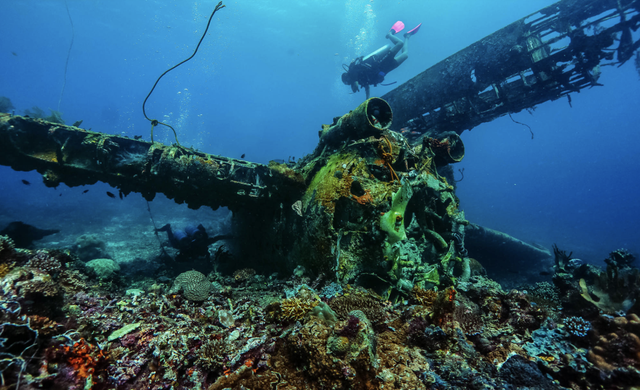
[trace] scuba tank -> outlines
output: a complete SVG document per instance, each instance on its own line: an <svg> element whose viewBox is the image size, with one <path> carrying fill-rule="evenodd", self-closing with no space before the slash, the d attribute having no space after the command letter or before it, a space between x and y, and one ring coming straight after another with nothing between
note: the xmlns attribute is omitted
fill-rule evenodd
<svg viewBox="0 0 640 390"><path fill-rule="evenodd" d="M384 55L386 55L389 50L389 45L384 45L384 46L380 48L366 56L361 60L364 62L368 60L368 59L375 56L379 56L384 57Z"/></svg>

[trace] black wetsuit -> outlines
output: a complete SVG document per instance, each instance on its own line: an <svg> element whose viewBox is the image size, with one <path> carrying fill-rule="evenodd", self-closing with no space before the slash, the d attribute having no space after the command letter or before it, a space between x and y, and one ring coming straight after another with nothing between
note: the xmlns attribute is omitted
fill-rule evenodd
<svg viewBox="0 0 640 390"><path fill-rule="evenodd" d="M360 86L367 86L371 85L376 86L384 81L384 77L386 74L385 69L391 70L389 65L393 63L393 56L387 55L381 58L374 55L363 61L363 57L359 57L350 64L349 68L349 72L353 80L357 81Z"/></svg>
<svg viewBox="0 0 640 390"><path fill-rule="evenodd" d="M167 232L169 241L172 247L179 250L175 260L182 261L193 259L204 256L207 258L211 257L207 248L213 240L209 238L208 234L202 224L201 224L196 227L190 226L182 230L177 230L173 231L169 223L161 228L157 229L157 231Z"/></svg>

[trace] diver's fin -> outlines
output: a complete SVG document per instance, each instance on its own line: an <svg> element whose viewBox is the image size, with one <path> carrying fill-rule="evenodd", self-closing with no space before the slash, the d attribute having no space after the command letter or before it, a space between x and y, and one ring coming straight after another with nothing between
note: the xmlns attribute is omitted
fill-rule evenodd
<svg viewBox="0 0 640 390"><path fill-rule="evenodd" d="M422 24L421 22L420 24L415 27L404 34L407 35L412 35L416 34L419 30Z"/></svg>
<svg viewBox="0 0 640 390"><path fill-rule="evenodd" d="M392 30L393 34L396 34L403 30L405 26L403 22L402 21L398 21L391 27L391 32Z"/></svg>
<svg viewBox="0 0 640 390"><path fill-rule="evenodd" d="M156 228L156 232L167 232L171 231L171 225L169 224L167 224L162 227L157 229Z"/></svg>

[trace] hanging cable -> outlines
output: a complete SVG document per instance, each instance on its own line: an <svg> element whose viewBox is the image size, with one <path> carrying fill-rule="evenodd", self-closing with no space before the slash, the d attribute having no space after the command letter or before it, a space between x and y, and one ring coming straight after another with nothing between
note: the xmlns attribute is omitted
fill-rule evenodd
<svg viewBox="0 0 640 390"><path fill-rule="evenodd" d="M170 257L166 251L163 245L158 233L158 229L151 211L150 206L150 202L147 200L146 202L149 215L151 221L154 228L154 233L159 243L160 248L162 253L163 254L168 257Z"/></svg>
<svg viewBox="0 0 640 390"><path fill-rule="evenodd" d="M513 118L510 112L509 115L509 116L514 123L519 124L523 126L527 127L531 134L531 138L533 141L534 137L534 134L530 126L526 124L519 122L513 119Z"/></svg>
<svg viewBox="0 0 640 390"><path fill-rule="evenodd" d="M67 56L65 65L63 85L61 91L57 107L57 110L59 113L60 109L61 101L63 96L66 84L67 72L70 55L73 46L75 33L74 31L74 27L73 23L68 6L67 1L65 0L65 5L66 9L70 22L72 30L72 37Z"/></svg>
<svg viewBox="0 0 640 390"><path fill-rule="evenodd" d="M147 116L145 108L146 103L152 93L160 80L167 73L188 61L192 59L196 54L202 42L205 37L210 25L212 19L216 12L220 9L224 8L226 5L222 5L222 1L220 1L215 8L212 13L209 19L205 30L192 55L188 58L167 70L158 77L151 90L144 100L142 106L143 114L147 120L151 121L151 142L153 142L153 135L154 127L158 125L163 125L169 127L173 131L176 141L177 145L180 146L178 139L177 134L174 128L168 124L161 122L156 119L151 119Z"/></svg>

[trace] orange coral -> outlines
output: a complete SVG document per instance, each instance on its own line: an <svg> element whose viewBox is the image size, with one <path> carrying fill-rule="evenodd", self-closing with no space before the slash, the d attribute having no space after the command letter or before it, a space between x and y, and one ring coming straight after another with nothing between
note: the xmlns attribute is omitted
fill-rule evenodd
<svg viewBox="0 0 640 390"><path fill-rule="evenodd" d="M373 197L372 197L369 189L367 189L366 191L365 189L365 194L358 196L352 194L352 199L353 199L357 202L362 205L368 204L373 202Z"/></svg>
<svg viewBox="0 0 640 390"><path fill-rule="evenodd" d="M67 361L72 368L77 372L78 377L85 378L94 373L97 365L106 358L103 351L85 341L84 338L82 338L72 346L64 346L63 349L66 354L68 354Z"/></svg>

